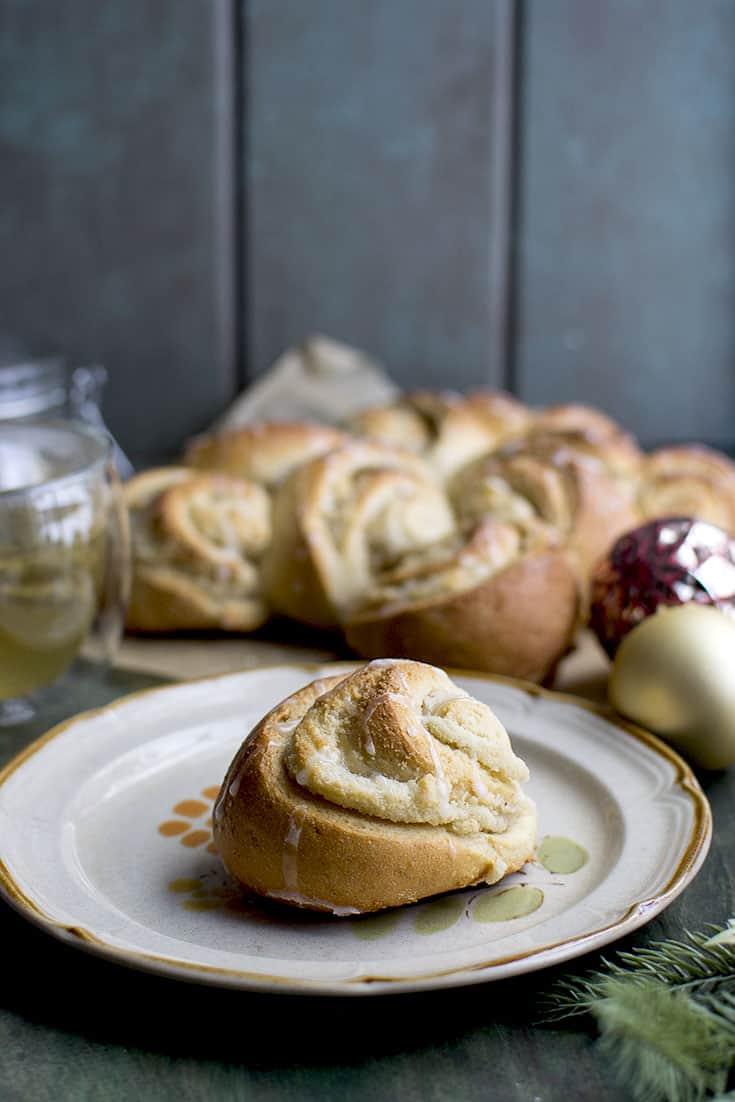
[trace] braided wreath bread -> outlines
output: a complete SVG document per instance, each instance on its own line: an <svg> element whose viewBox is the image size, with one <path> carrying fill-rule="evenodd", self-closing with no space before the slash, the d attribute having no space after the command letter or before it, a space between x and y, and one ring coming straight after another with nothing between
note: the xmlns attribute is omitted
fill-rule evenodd
<svg viewBox="0 0 735 1102"><path fill-rule="evenodd" d="M466 395L417 390L355 415L345 428L302 422L264 422L191 441L180 466L142 473L126 487L133 522L134 584L127 624L132 630L170 632L200 627L252 632L272 613L319 628L340 629L351 647L365 657L402 655L441 665L466 666L534 680L549 679L587 613L589 579L599 559L622 533L649 519L677 514L708 520L735 535L735 463L725 455L697 445L672 446L645 455L631 435L602 411L576 402L537 410L502 392L485 390Z"/></svg>

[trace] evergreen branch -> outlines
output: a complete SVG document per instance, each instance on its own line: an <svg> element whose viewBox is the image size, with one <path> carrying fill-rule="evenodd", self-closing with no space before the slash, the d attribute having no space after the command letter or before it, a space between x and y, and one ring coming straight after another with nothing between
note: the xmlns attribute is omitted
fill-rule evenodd
<svg viewBox="0 0 735 1102"><path fill-rule="evenodd" d="M704 1098L708 1091L723 1091L726 1086L728 1069L735 1055L735 1032L721 1024L718 1017L696 1003L685 993L676 991L654 979L648 978L631 983L626 978L610 978L607 982L604 996L592 1010L600 1030L600 1048L611 1060L620 1079L628 1084L635 1102L694 1102Z"/></svg>
<svg viewBox="0 0 735 1102"><path fill-rule="evenodd" d="M609 1056L618 1076L626 1083L635 1102L698 1102L706 1098L735 1099L735 1091L725 1095L728 1074L735 1061L735 922L731 921L723 931L709 930L676 939L663 940L630 952L619 952L613 961L603 960L601 970L562 983L546 998L544 1018L550 1022L588 1013L596 1020L600 1033L599 1048Z"/></svg>
<svg viewBox="0 0 735 1102"><path fill-rule="evenodd" d="M663 940L631 952L619 952L615 961L603 960L601 970L590 975L560 983L545 1001L545 1019L553 1021L590 1012L603 994L604 983L611 977L620 977L631 983L654 979L675 990L685 991L709 1004L721 1002L723 1017L729 1018L734 1010L729 1000L735 992L735 944L727 941L718 942L710 930L696 934L688 934L685 940Z"/></svg>

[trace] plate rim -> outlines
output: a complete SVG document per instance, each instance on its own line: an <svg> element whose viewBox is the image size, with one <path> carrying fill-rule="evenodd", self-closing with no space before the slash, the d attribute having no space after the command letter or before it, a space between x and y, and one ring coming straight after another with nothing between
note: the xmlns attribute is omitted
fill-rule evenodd
<svg viewBox="0 0 735 1102"><path fill-rule="evenodd" d="M650 731L617 714L610 705L512 677L456 667L443 667L449 676L485 681L519 690L528 696L568 704L597 716L626 733L673 766L675 773L670 786L688 797L694 814L688 842L667 884L654 895L632 901L625 913L611 922L586 933L501 958L408 977L372 975L329 981L247 972L122 948L102 939L83 926L63 922L46 913L19 885L0 855L0 894L16 911L56 939L114 963L177 980L266 993L343 996L414 993L420 991L463 986L496 981L551 966L585 954L643 926L663 910L692 882L708 855L713 831L712 810L691 766L672 747ZM280 670L313 673L348 671L366 664L357 659L320 662L282 662L167 682L124 694L100 706L82 711L65 719L31 741L0 769L0 789L24 764L70 728L147 696L171 692L185 686Z"/></svg>

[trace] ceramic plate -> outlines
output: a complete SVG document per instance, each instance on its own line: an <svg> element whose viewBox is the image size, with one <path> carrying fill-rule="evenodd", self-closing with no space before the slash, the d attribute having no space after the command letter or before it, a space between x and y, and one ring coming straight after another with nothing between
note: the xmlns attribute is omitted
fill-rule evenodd
<svg viewBox="0 0 735 1102"><path fill-rule="evenodd" d="M648 921L686 887L703 863L712 831L708 805L689 768L672 751L646 733L610 720L591 705L529 687L475 675L454 675L461 687L491 705L509 730L514 747L531 768L529 791L539 807L539 859L494 887L463 891L369 917L332 918L244 900L221 866L211 842L210 812L222 776L239 743L265 711L310 680L351 666L308 667L281 666L149 690L69 721L33 744L0 774L0 886L12 905L59 938L124 963L182 978L249 989L332 994L361 994L438 988L502 978L559 962L603 945Z"/></svg>

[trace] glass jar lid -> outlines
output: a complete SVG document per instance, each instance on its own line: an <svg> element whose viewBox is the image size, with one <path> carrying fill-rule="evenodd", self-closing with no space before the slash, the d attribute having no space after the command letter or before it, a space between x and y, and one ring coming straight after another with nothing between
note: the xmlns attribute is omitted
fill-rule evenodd
<svg viewBox="0 0 735 1102"><path fill-rule="evenodd" d="M0 366L0 421L30 416L64 408L67 400L67 376L62 360L48 359L18 363L6 366Z"/></svg>

